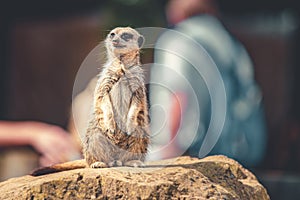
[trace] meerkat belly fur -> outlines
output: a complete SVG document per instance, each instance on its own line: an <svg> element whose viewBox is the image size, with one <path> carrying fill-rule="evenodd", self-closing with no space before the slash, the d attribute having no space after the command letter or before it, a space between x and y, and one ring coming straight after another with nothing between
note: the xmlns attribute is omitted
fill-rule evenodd
<svg viewBox="0 0 300 200"><path fill-rule="evenodd" d="M123 28L116 28L109 33L105 41L107 50L108 60L100 74L94 94L93 114L86 133L83 139L83 150L85 159L88 165L93 168L116 166L142 166L146 155L149 142L149 122L148 109L144 76L140 61L140 49L143 45L144 39L137 31L129 27Z"/></svg>

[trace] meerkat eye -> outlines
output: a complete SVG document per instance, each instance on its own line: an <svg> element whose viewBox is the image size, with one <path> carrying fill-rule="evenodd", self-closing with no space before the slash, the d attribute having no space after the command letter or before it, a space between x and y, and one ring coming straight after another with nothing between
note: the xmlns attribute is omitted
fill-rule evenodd
<svg viewBox="0 0 300 200"><path fill-rule="evenodd" d="M110 38L112 39L115 35L115 33L110 33Z"/></svg>
<svg viewBox="0 0 300 200"><path fill-rule="evenodd" d="M133 38L133 35L129 33L123 33L121 36L122 39L126 41L128 41Z"/></svg>

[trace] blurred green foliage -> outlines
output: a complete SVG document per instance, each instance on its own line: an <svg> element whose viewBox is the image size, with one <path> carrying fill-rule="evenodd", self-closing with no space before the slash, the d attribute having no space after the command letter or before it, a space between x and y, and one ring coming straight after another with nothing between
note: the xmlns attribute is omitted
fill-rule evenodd
<svg viewBox="0 0 300 200"><path fill-rule="evenodd" d="M162 27L160 26L165 26L166 22L165 21L164 7L167 0L109 0L106 6L105 13L106 23L107 29L111 29L117 26L130 26L134 28L142 27L157 26Z"/></svg>

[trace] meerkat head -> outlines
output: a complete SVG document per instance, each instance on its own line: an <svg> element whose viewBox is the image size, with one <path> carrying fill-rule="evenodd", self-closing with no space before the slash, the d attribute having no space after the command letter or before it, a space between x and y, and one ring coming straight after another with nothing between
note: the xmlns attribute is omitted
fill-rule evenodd
<svg viewBox="0 0 300 200"><path fill-rule="evenodd" d="M142 46L144 42L144 37L141 35L135 30L129 27L118 27L114 29L107 35L105 42L106 42L106 47L108 52L109 56L114 57L119 57L119 56L133 52L139 52L139 51Z"/></svg>

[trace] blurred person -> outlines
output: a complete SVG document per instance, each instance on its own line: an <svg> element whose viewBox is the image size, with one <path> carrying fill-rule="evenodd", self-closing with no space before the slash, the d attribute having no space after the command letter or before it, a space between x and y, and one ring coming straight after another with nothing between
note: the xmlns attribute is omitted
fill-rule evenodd
<svg viewBox="0 0 300 200"><path fill-rule="evenodd" d="M0 121L0 152L6 148L15 147L28 146L32 146L36 152L40 154L39 157L39 166L48 166L57 163L59 163L80 158L79 148L71 135L63 129L58 126L40 122L32 121L22 121L18 122L8 121ZM19 163L22 162L31 162L27 160L33 160L29 159L27 154L25 161L21 155L14 159L7 159L17 163L10 163L6 164L2 163L7 169L1 167L1 176L6 178L27 174L30 172L25 170L31 170L35 167L33 163ZM18 172L10 172L12 167L21 169L17 169ZM17 153L22 154L22 152Z"/></svg>
<svg viewBox="0 0 300 200"><path fill-rule="evenodd" d="M266 141L266 131L262 103L261 91L255 82L252 63L244 47L228 32L219 19L220 15L216 2L212 0L169 0L166 7L166 16L170 26L174 26L173 31L166 31L158 40L155 48L154 63L161 65L151 69L150 81L155 84L150 84L151 123L151 131L153 135L153 142L152 147L153 155L149 155L149 159L161 159L178 156L184 153L191 156L199 156L200 149L209 127L211 120L221 123L220 119L212 119L212 101L207 86L207 80L197 73L209 74L209 67L213 67L210 60L204 60L198 65L204 67L198 68L184 59L193 54L201 56L205 50L217 66L223 81L226 95L225 103L227 108L224 125L219 138L209 155L222 154L235 159L247 166L257 166L264 156ZM174 31L182 34L188 39L201 45L205 49L198 52L192 52L183 37L177 37ZM208 77L208 81L213 84L213 92L220 93L214 77ZM197 99L196 103L192 101L193 92ZM180 51L184 53L180 55L173 54ZM160 105L161 113L155 106ZM200 117L199 123L194 121ZM160 66L168 66L171 68L165 68ZM217 114L222 110L216 110ZM195 128L196 123L200 125ZM199 107L198 114L196 107ZM186 78L188 83L184 83ZM193 91L189 88L189 84Z"/></svg>

